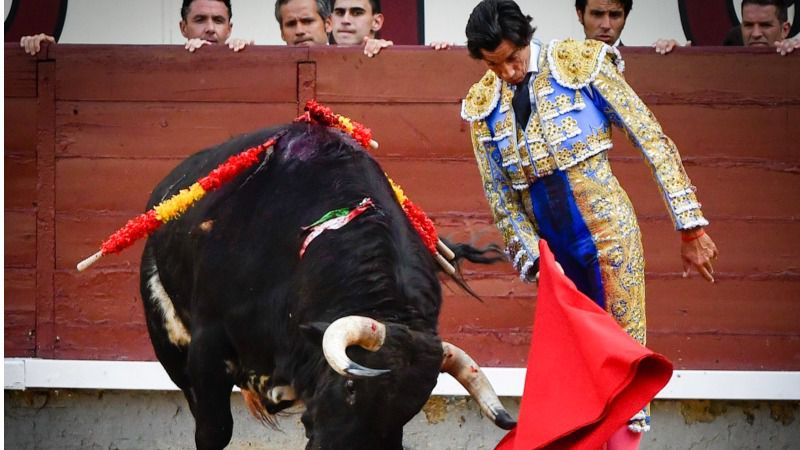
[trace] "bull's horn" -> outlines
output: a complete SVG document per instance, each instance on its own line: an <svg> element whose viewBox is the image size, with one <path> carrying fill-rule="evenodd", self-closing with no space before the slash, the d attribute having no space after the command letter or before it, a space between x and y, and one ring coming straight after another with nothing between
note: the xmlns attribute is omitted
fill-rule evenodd
<svg viewBox="0 0 800 450"><path fill-rule="evenodd" d="M373 352L378 350L382 347L386 334L386 329L385 325L373 319L360 316L347 316L336 320L325 331L322 342L323 352L328 363L336 372L344 376L367 377L372 377L389 372L389 370L370 369L354 362L346 355L346 348L352 345L356 345Z"/></svg>
<svg viewBox="0 0 800 450"><path fill-rule="evenodd" d="M516 422L505 409L484 373L471 357L455 345L442 341L443 357L440 371L448 373L460 383L478 403L484 414L488 417L499 427L506 430L510 430L516 426Z"/></svg>

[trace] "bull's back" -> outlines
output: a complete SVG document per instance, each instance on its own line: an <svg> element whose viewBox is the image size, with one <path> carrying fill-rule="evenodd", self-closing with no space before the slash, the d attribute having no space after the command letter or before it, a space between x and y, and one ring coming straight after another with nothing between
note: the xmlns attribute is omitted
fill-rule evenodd
<svg viewBox="0 0 800 450"><path fill-rule="evenodd" d="M286 131L275 146L273 155L266 161L255 165L216 191L209 193L177 219L166 224L150 237L149 245L166 291L172 293L179 310L205 309L204 315L230 314L236 305L245 310L255 307L253 302L274 301L265 297L286 293L285 285L303 274L315 283L330 284L333 291L342 278L361 268L356 262L381 257L385 266L393 267L391 247L395 245L415 246L402 241L419 239L413 234L396 202L380 167L348 137L339 132L308 125L290 125L251 133L193 155L176 167L155 189L148 206L152 206L194 183L232 155L262 143L278 132ZM298 275L299 253L305 234L304 229L330 210L355 207L364 197L371 197L381 214L372 212L348 227L347 232L338 234L336 240L320 237L309 250L306 266L317 264ZM365 244L373 244L375 251L386 255L373 255ZM343 264L347 260L354 268Z"/></svg>

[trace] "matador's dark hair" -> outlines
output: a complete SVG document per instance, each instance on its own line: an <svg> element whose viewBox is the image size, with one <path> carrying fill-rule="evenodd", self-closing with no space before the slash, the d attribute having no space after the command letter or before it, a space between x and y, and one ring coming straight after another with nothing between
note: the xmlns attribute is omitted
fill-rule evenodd
<svg viewBox="0 0 800 450"><path fill-rule="evenodd" d="M482 59L482 50L494 51L503 40L508 40L518 47L523 47L529 45L536 28L531 25L532 17L528 15L523 14L517 3L512 0L482 0L473 10L466 25L467 47L472 58Z"/></svg>

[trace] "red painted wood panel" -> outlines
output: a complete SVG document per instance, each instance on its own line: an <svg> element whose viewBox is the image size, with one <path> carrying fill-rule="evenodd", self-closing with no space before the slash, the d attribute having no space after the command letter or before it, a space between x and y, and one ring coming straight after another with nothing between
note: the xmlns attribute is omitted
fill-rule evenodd
<svg viewBox="0 0 800 450"><path fill-rule="evenodd" d="M19 155L22 154L31 156L35 155L36 139L37 115L37 103L35 98L22 98L6 97L4 107L4 129L14 131L4 133L4 154L7 155L10 153ZM5 88L8 96L8 87Z"/></svg>
<svg viewBox="0 0 800 450"><path fill-rule="evenodd" d="M321 102L330 103L348 102L367 103L453 103L461 100L470 86L486 71L480 62L469 60L464 46L445 51L438 51L424 47L397 46L382 52L378 58L367 58L359 48L336 47L330 48L312 48L309 55L317 63L317 97Z"/></svg>
<svg viewBox="0 0 800 450"><path fill-rule="evenodd" d="M666 58L654 52L648 47L631 48L625 46L621 51L626 63L626 80L648 104L704 104L709 105L722 104L739 105L750 104L768 106L787 104L797 105L800 100L800 85L788 81L796 78L796 74L800 72L800 58L794 57L784 60L777 60L773 49L744 49L737 51L698 47L680 48Z"/></svg>
<svg viewBox="0 0 800 450"><path fill-rule="evenodd" d="M36 220L35 213L31 212L19 212L6 210L4 216L4 225L5 267L35 267L36 263Z"/></svg>
<svg viewBox="0 0 800 450"><path fill-rule="evenodd" d="M224 46L203 48L200 52L189 53L181 46L140 46L74 45L67 49L62 45L51 49L58 61L57 91L59 100L134 101L283 102L295 102L297 97L296 63L307 58L307 50L293 47L252 47L241 53L233 53Z"/></svg>
<svg viewBox="0 0 800 450"><path fill-rule="evenodd" d="M182 158L199 150L219 143L237 135L288 121L296 117L296 102L282 103L173 102L121 102L65 101L57 103L56 116L58 130L57 149L59 157L95 157L162 158L167 157Z"/></svg>
<svg viewBox="0 0 800 450"><path fill-rule="evenodd" d="M36 70L37 59L25 53L18 45L6 44L4 50L4 86L5 98L35 98L37 95L37 74Z"/></svg>
<svg viewBox="0 0 800 450"><path fill-rule="evenodd" d="M29 156L10 153L5 153L4 158L4 204L6 211L12 209L17 211L26 210L32 212L36 205L36 194L37 172L36 159Z"/></svg>
<svg viewBox="0 0 800 450"><path fill-rule="evenodd" d="M56 79L52 100L6 96L6 211L6 298L6 353L30 356L35 338L53 343L35 356L123 360L152 358L138 292L138 266L142 242L119 255L108 256L84 273L75 272L75 263L96 251L103 239L143 209L151 188L185 155L243 132L292 119L301 107L297 100L314 97L372 128L382 147L373 154L412 199L433 217L442 236L479 245L500 241L484 199L465 124L459 117L460 99L484 69L467 57L464 48L436 53L426 49L399 46L375 59L364 58L357 49L317 49L255 48L239 55L221 51L189 56L176 47L122 46L58 46L54 68L6 53L7 74L35 70L41 87ZM642 93L678 146L712 225L709 229L723 253L715 267L718 284L708 285L697 278L681 279L677 237L647 167L620 132L615 135L616 147L610 154L615 172L630 194L640 218L647 261L650 346L672 358L680 369L800 370L800 309L800 244L798 163L800 156L800 95L797 85L773 81L797 72L800 56L782 58L765 52L684 49L666 58L626 47L628 81ZM463 273L484 302L470 298L447 281L440 329L445 338L466 349L483 365L525 366L536 296L536 286L521 283L507 262L488 267L465 263ZM29 333L37 317L47 318L52 313L51 336ZM47 257L48 220L53 228L51 260ZM51 280L51 293L36 289L38 280ZM37 252L37 235L46 239ZM39 88L24 95L43 94Z"/></svg>
<svg viewBox="0 0 800 450"><path fill-rule="evenodd" d="M36 314L36 278L34 269L13 269L6 266L4 273L4 357L30 357L35 356Z"/></svg>

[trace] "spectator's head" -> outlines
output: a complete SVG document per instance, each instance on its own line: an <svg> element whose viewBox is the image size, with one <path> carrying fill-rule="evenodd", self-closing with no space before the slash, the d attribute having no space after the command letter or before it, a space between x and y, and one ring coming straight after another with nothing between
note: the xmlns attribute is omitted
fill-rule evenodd
<svg viewBox="0 0 800 450"><path fill-rule="evenodd" d="M289 45L303 45L307 46L318 45L326 45L328 41L328 34L331 30L330 5L329 0L277 0L275 4L275 16L280 26L282 39Z"/></svg>
<svg viewBox="0 0 800 450"><path fill-rule="evenodd" d="M627 17L632 7L632 0L576 0L575 5L577 16L584 29L585 38L601 41L609 45L614 45L619 39L626 22Z"/></svg>
<svg viewBox="0 0 800 450"><path fill-rule="evenodd" d="M466 28L467 46L470 54L473 58L483 60L489 68L503 80L512 84L516 84L522 81L529 69L530 57L530 43L535 29L531 24L532 18L522 13L518 5L512 0L483 0L475 7L470 15Z"/></svg>
<svg viewBox="0 0 800 450"><path fill-rule="evenodd" d="M233 25L231 21L232 13L230 0L183 0L181 10L182 19L179 25L182 35L187 39L199 38L214 43L223 43L229 38Z"/></svg>
<svg viewBox="0 0 800 450"><path fill-rule="evenodd" d="M790 24L788 20L788 13L785 0L742 0L742 22L741 27L744 46L775 46L776 42L786 39L790 30Z"/></svg>
<svg viewBox="0 0 800 450"><path fill-rule="evenodd" d="M342 45L358 45L363 43L365 37L375 38L377 33L383 25L384 17L381 11L379 0L333 0L332 22L333 38L336 43Z"/></svg>

